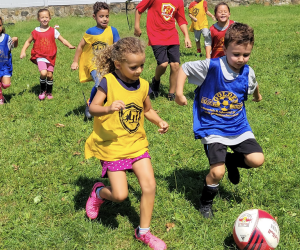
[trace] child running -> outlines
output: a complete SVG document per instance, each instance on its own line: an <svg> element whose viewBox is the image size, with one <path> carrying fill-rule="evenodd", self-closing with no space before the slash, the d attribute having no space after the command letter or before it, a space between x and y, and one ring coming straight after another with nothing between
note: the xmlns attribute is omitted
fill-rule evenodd
<svg viewBox="0 0 300 250"><path fill-rule="evenodd" d="M209 44L208 42L208 48L211 49L211 58L216 58L224 56L223 46L224 44L224 40L225 34L230 25L231 25L235 22L231 20L229 20L230 14L230 9L228 5L224 2L221 2L215 6L214 12L215 14L215 18L217 19L217 23L216 23L210 27L211 39Z"/></svg>
<svg viewBox="0 0 300 250"><path fill-rule="evenodd" d="M131 170L138 177L142 192L140 208L140 225L135 230L135 237L153 249L157 250L166 249L166 244L160 239L154 236L150 232L150 224L154 204L156 184L148 150L148 143L144 128L144 117L159 127L158 132L162 134L167 132L169 125L159 117L157 113L152 109L149 96L151 92L148 82L140 78L145 62L145 47L138 38L128 37L120 40L113 45L103 49L99 53L96 57L96 63L98 71L103 77L99 84L97 92L90 106L90 112L94 117L94 128L92 133L85 143L85 156L87 159L94 156L100 160L102 167L102 177L108 177L111 186L106 186L100 182L95 183L93 187L89 198L86 205L86 213L89 218L94 219L98 216L100 206L107 200L117 202L121 202L127 198L128 194L128 186L126 178L126 170Z"/></svg>
<svg viewBox="0 0 300 250"><path fill-rule="evenodd" d="M142 13L148 9L147 16L147 33L149 40L149 44L152 48L157 64L155 75L152 79L152 83L151 87L153 91L154 97L158 97L160 86L160 78L165 72L168 65L170 64L170 75L169 79L170 87L168 95L168 100L173 101L175 97L176 83L178 72L180 66L179 37L176 27L175 20L178 24L185 38L185 45L187 48L191 48L191 42L189 38L187 27L187 23L184 10L184 4L182 0L170 0L166 1L162 0L143 0L136 6L135 19L135 29L134 34L137 36L141 36L140 21Z"/></svg>
<svg viewBox="0 0 300 250"><path fill-rule="evenodd" d="M195 39L197 50L197 56L200 57L202 56L201 51L200 39L202 34L205 40L205 42L206 58L210 58L210 56L211 48L209 44L211 43L210 33L208 27L208 21L206 15L208 15L214 20L216 20L214 16L208 11L207 2L208 1L202 0L196 0L192 2L191 2L189 6L189 17L191 18L192 22L192 23L189 29L192 32L194 32Z"/></svg>
<svg viewBox="0 0 300 250"><path fill-rule="evenodd" d="M5 101L4 97L2 93L2 88L5 89L9 87L10 87L13 68L12 61L11 49L17 47L18 45L18 38L16 37L12 37L12 38L7 34L5 34L5 29L3 25L3 20L0 16L0 105L3 105Z"/></svg>
<svg viewBox="0 0 300 250"><path fill-rule="evenodd" d="M77 47L73 62L71 66L71 70L77 70L79 66L79 76L80 82L94 81L95 84L91 92L90 98L86 104L85 115L88 119L92 117L89 112L89 106L93 99L97 91L97 88L99 84L99 79L97 75L96 67L93 61L94 53L116 42L120 39L117 29L113 27L108 26L109 20L109 7L107 3L101 2L96 2L93 6L93 17L96 22L96 26L88 29ZM80 57L80 62L78 67L78 61Z"/></svg>
<svg viewBox="0 0 300 250"><path fill-rule="evenodd" d="M259 92L258 86L253 69L247 65L254 43L254 33L252 28L245 24L239 23L234 23L226 32L224 43L224 57L212 59L207 59L203 61L188 62L182 65L178 77L175 101L180 105L186 105L187 101L183 93L184 84L187 77L190 83L198 85L195 91L195 95L193 113L194 119L193 128L196 139L201 139L210 165L210 171L204 182L204 186L200 200L200 212L205 218L209 218L213 217L212 204L214 198L218 192L219 182L223 177L225 173L225 164L227 168L229 180L234 184L238 184L240 179L238 168L256 168L262 165L264 161L264 157L262 149L255 139L254 135L248 122L244 103L247 99L247 95L253 94L253 101L258 102L262 100L262 96ZM227 146L232 149L234 153L227 153Z"/></svg>
<svg viewBox="0 0 300 250"><path fill-rule="evenodd" d="M57 39L70 49L76 49L67 40L63 38L57 30L49 26L49 23L51 19L50 13L48 9L40 9L37 14L37 19L40 23L40 26L35 28L32 32L30 36L26 41L21 51L20 58L23 59L26 55L26 50L29 46L32 41L34 41L33 47L31 51L31 56L30 60L37 65L40 72L40 90L39 99L42 100L47 96L48 99L52 99L53 77L53 73L56 59L57 49L55 39Z"/></svg>

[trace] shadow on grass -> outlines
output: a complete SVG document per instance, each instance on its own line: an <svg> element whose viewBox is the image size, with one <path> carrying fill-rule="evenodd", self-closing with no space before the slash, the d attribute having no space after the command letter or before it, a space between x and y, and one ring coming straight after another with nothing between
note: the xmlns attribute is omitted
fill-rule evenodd
<svg viewBox="0 0 300 250"><path fill-rule="evenodd" d="M20 92L16 94L7 94L3 93L4 98L6 103L9 103L11 99L15 96L20 95L24 95L22 94L28 90L25 89Z"/></svg>
<svg viewBox="0 0 300 250"><path fill-rule="evenodd" d="M86 105L82 105L76 108L71 111L68 112L64 115L67 117L73 115L79 116L83 116L84 118L84 114Z"/></svg>
<svg viewBox="0 0 300 250"><path fill-rule="evenodd" d="M238 249L234 241L234 239L232 233L229 233L225 239L224 242L224 250L228 250L230 249L234 250L238 250Z"/></svg>
<svg viewBox="0 0 300 250"><path fill-rule="evenodd" d="M112 228L118 228L119 222L115 219L119 215L128 217L129 220L135 227L139 225L139 216L135 210L131 205L131 201L128 197L126 200L121 203L117 203L109 201L104 202L101 207L101 211L98 216L96 220L100 222L105 226ZM79 177L74 184L80 187L80 191L75 195L74 199L75 209L78 210L85 209L86 203L89 196L92 188L95 183L100 181L96 178ZM105 185L109 185L108 179L100 179ZM133 189L129 184L129 191Z"/></svg>

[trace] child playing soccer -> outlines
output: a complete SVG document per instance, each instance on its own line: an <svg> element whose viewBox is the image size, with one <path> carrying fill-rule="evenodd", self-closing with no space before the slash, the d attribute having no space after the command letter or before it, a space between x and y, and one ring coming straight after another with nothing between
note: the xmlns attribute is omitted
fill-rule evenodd
<svg viewBox="0 0 300 250"><path fill-rule="evenodd" d="M210 33L208 27L208 21L206 15L208 15L214 20L216 20L214 16L208 11L207 2L208 1L202 0L196 0L192 2L191 2L189 6L189 17L191 18L192 22L192 23L189 29L192 32L194 32L195 39L197 50L197 56L201 58L201 49L200 40L201 34L202 34L205 40L205 42L206 58L210 58L211 47L209 45L211 42L210 37Z"/></svg>
<svg viewBox="0 0 300 250"><path fill-rule="evenodd" d="M89 101L86 104L85 115L87 118L91 118L89 111L89 106L91 102L97 91L97 88L99 84L99 79L97 75L96 67L93 61L94 54L98 51L116 42L120 39L117 29L108 25L109 21L109 7L107 3L101 2L96 2L93 6L93 17L96 22L96 26L88 29L77 47L73 62L71 66L72 70L78 70L78 61L80 57L79 70L79 76L80 82L94 81L95 85L92 90Z"/></svg>
<svg viewBox="0 0 300 250"><path fill-rule="evenodd" d="M207 218L213 217L212 206L213 200L218 191L219 181L223 178L225 171L225 164L227 168L229 180L234 184L238 184L240 178L238 168L256 168L262 165L264 161L263 151L255 138L248 122L244 103L247 99L247 95L253 94L254 98L253 101L258 102L262 100L253 69L247 65L254 43L254 33L252 28L245 24L235 23L228 28L226 33L223 47L225 56L220 58L208 59L202 61L188 62L182 65L178 77L175 101L180 105L186 105L187 101L183 93L184 84L187 77L190 83L198 85L195 91L195 95L193 112L194 118L193 127L196 140L201 138L210 166L210 171L204 182L204 186L200 200L200 211L203 216ZM232 149L234 153L227 153L227 146Z"/></svg>
<svg viewBox="0 0 300 250"><path fill-rule="evenodd" d="M178 24L185 37L185 46L190 49L191 43L188 35L187 26L184 10L184 4L182 0L168 0L167 2L162 0L143 0L136 6L135 19L135 29L134 33L137 37L141 35L140 23L140 19L143 12L148 9L147 18L147 33L149 40L149 44L152 47L157 64L155 75L152 79L152 89L155 97L159 96L160 78L165 72L169 63L170 65L170 79L169 77L170 87L168 97L169 100L174 100L175 96L176 83L178 72L180 65L179 40L178 32L177 32L175 24L175 19Z"/></svg>
<svg viewBox="0 0 300 250"><path fill-rule="evenodd" d="M53 73L56 59L57 49L55 39L57 39L70 49L76 49L67 40L63 38L57 30L49 26L49 23L51 19L50 13L48 9L40 9L37 14L37 18L40 23L40 26L35 28L32 32L30 36L26 41L21 51L20 58L23 59L26 55L26 50L29 46L32 41L34 41L33 47L31 51L31 56L30 60L37 65L40 72L40 90L39 99L42 100L47 96L48 99L52 99L53 77Z"/></svg>
<svg viewBox="0 0 300 250"><path fill-rule="evenodd" d="M140 208L140 223L139 227L135 229L135 237L153 249L159 250L166 249L166 244L160 239L154 236L150 232L150 224L154 204L156 184L148 150L148 143L144 128L144 117L159 127L158 131L162 134L167 132L169 125L161 119L151 106L149 95L152 91L149 87L149 83L140 77L145 63L145 47L138 38L128 37L120 40L113 45L103 49L99 53L96 57L96 65L99 72L103 77L99 84L97 92L90 106L90 113L95 117L94 120L93 132L87 140L85 147L85 156L87 159L94 156L100 160L102 167L102 177L108 177L111 186L106 186L100 182L95 183L86 205L86 210L88 218L95 219L98 215L100 207L106 199L115 202L120 202L126 199L128 195L128 186L126 176L126 170L131 170L138 177L142 192ZM104 104L105 98L108 101Z"/></svg>
<svg viewBox="0 0 300 250"><path fill-rule="evenodd" d="M18 38L16 37L12 37L12 38L7 34L5 34L5 29L3 26L3 20L0 16L0 105L4 104L5 100L3 95L2 92L2 88L5 89L9 87L10 87L13 68L12 61L11 50L12 48L16 48L18 45Z"/></svg>
<svg viewBox="0 0 300 250"><path fill-rule="evenodd" d="M215 6L214 12L215 14L215 18L217 19L217 23L216 23L210 27L211 39L209 44L208 42L208 48L211 49L211 58L216 58L224 56L223 46L224 44L224 40L225 34L230 25L231 25L235 22L231 20L229 20L230 14L230 9L229 7L226 3L222 2Z"/></svg>

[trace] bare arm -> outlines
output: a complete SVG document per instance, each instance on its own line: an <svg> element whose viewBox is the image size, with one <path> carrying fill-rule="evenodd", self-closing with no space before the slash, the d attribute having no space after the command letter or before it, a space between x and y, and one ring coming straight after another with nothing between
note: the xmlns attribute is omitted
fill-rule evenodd
<svg viewBox="0 0 300 250"><path fill-rule="evenodd" d="M138 37L140 37L142 33L141 29L140 28L140 21L142 13L140 13L136 8L135 15L135 26L134 35Z"/></svg>
<svg viewBox="0 0 300 250"><path fill-rule="evenodd" d="M195 22L197 22L197 18L195 18L192 14L188 13L190 14L188 15L191 19L192 20Z"/></svg>
<svg viewBox="0 0 300 250"><path fill-rule="evenodd" d="M16 48L18 45L18 37L13 37L11 38L13 43L13 47Z"/></svg>
<svg viewBox="0 0 300 250"><path fill-rule="evenodd" d="M188 33L187 25L186 24L182 24L180 27L181 30L185 38L185 46L186 48L190 48L192 47L190 39Z"/></svg>
<svg viewBox="0 0 300 250"><path fill-rule="evenodd" d="M207 9L206 14L211 17L215 22L216 20L216 19L214 15L212 14L211 14Z"/></svg>
<svg viewBox="0 0 300 250"><path fill-rule="evenodd" d="M167 132L169 127L168 123L160 118L158 114L153 109L151 105L150 99L148 95L146 99L144 102L144 113L146 118L152 123L158 126L159 128L159 130L158 130L160 134L163 134Z"/></svg>
<svg viewBox="0 0 300 250"><path fill-rule="evenodd" d="M72 65L71 64L71 69L73 70L77 70L78 68L78 62L81 55L84 47L86 43L83 37L82 39L78 45L76 50Z"/></svg>
<svg viewBox="0 0 300 250"><path fill-rule="evenodd" d="M30 44L33 40L33 38L32 33L30 36L26 41L22 49L20 54L20 58L23 59L25 56L26 58L26 51Z"/></svg>
<svg viewBox="0 0 300 250"><path fill-rule="evenodd" d="M259 86L257 85L255 90L253 94L253 101L258 102L262 100L262 97L259 91Z"/></svg>
<svg viewBox="0 0 300 250"><path fill-rule="evenodd" d="M60 35L59 34L58 40L61 42L70 49L75 49L76 47L72 45L65 39Z"/></svg>
<svg viewBox="0 0 300 250"><path fill-rule="evenodd" d="M187 76L184 72L181 66L178 73L177 81L176 92L175 102L180 105L183 106L183 105L187 105L187 100L183 93L185 81L186 81Z"/></svg>

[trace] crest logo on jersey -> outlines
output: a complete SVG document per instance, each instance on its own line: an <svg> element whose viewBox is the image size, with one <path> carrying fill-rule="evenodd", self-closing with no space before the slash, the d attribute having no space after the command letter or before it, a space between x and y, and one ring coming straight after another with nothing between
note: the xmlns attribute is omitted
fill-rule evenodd
<svg viewBox="0 0 300 250"><path fill-rule="evenodd" d="M93 51L96 51L104 49L107 45L108 44L101 41L96 41L96 42L92 44Z"/></svg>
<svg viewBox="0 0 300 250"><path fill-rule="evenodd" d="M140 125L140 121L142 112L143 111L142 107L139 106L134 103L130 103L125 106L126 107L125 110L120 110L119 113L119 118L122 125L124 129L130 133L130 134L136 132L138 129Z"/></svg>
<svg viewBox="0 0 300 250"><path fill-rule="evenodd" d="M199 12L199 9L198 8L194 8L192 12L192 14L195 18L198 14Z"/></svg>
<svg viewBox="0 0 300 250"><path fill-rule="evenodd" d="M202 97L201 102L203 104L202 109L204 109L206 113L223 117L232 117L237 116L242 109L243 107L243 102L239 103L238 101L238 97L233 93L228 91L222 91L220 92L219 92L214 95L213 99L209 99L205 97Z"/></svg>
<svg viewBox="0 0 300 250"><path fill-rule="evenodd" d="M170 20L172 18L176 8L170 3L162 3L162 7L161 12L163 13L161 13L163 17L166 21Z"/></svg>

